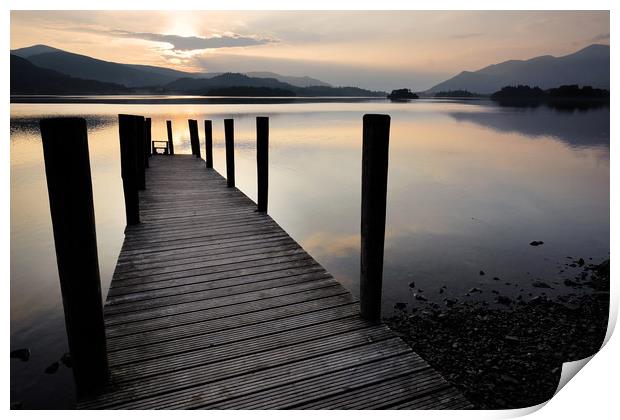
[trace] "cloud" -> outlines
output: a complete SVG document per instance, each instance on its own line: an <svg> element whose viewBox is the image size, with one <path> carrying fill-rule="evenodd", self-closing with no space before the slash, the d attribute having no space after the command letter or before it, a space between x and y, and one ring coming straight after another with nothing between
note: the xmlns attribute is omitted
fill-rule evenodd
<svg viewBox="0 0 620 420"><path fill-rule="evenodd" d="M451 39L467 39L479 37L486 35L484 33L476 32L470 32L472 33L467 33L455 34L449 37Z"/></svg>
<svg viewBox="0 0 620 420"><path fill-rule="evenodd" d="M263 38L255 36L244 36L236 34L208 37L186 36L141 32L134 32L115 30L110 32L111 35L128 38L141 39L150 41L167 43L172 45L172 49L180 52L209 49L227 48L252 46L268 44L276 41L270 38Z"/></svg>
<svg viewBox="0 0 620 420"><path fill-rule="evenodd" d="M603 33L596 36L591 39L590 42L609 41L610 39L610 34L609 32L607 33Z"/></svg>

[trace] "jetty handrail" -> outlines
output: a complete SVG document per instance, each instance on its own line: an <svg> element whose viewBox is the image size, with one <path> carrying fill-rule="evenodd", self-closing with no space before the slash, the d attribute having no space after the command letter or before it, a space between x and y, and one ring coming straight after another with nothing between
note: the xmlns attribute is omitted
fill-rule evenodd
<svg viewBox="0 0 620 420"><path fill-rule="evenodd" d="M164 140L153 140L152 142L151 140L152 147L152 151L151 155L156 154L158 154L157 150L161 149L164 150L164 154L169 154L169 146L168 141ZM160 146L156 145L157 143L162 144L166 145L164 146Z"/></svg>

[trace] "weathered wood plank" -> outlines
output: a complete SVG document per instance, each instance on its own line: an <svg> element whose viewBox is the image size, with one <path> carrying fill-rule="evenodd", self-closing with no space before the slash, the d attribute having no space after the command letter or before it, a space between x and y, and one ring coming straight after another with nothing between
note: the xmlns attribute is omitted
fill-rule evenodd
<svg viewBox="0 0 620 420"><path fill-rule="evenodd" d="M132 402L119 404L117 408L157 408L161 409L182 408L199 408L232 398L250 394L264 387L268 389L278 386L295 383L302 379L324 375L330 372L346 370L352 367L363 365L373 361L380 360L405 354L412 364L416 359L409 348L400 339L391 339L345 349L340 351L332 352L308 359L304 359L291 363L276 366L226 379L212 382L207 377L202 381L192 381L192 370L179 376L178 381L189 381L194 386L188 387L180 386L178 390L161 395L151 396Z"/></svg>
<svg viewBox="0 0 620 420"><path fill-rule="evenodd" d="M210 347L192 349L181 356L175 355L118 366L113 372L113 379L118 382L130 380L134 381L146 376L156 376L162 373L183 369L189 369L197 365L218 362L222 360L233 359L245 355L282 348L289 345L323 338L332 335L339 335L345 332L359 330L369 331L377 327L375 326L369 327L356 317L341 318L321 323L302 326L272 334L252 336L243 341L243 346L238 341L222 344L216 348Z"/></svg>
<svg viewBox="0 0 620 420"><path fill-rule="evenodd" d="M253 301L204 310L185 313L177 315L149 319L128 323L111 324L106 326L106 332L108 336L113 335L125 335L147 331L153 331L163 328L178 327L211 319L219 319L238 314L254 312L266 309L281 307L297 303L304 302L342 295L348 293L340 287L329 287L314 290L269 298L257 301Z"/></svg>
<svg viewBox="0 0 620 420"><path fill-rule="evenodd" d="M160 298L153 298L146 300L133 301L124 304L108 305L105 312L108 315L141 311L149 309L161 308L170 306L218 298L241 295L245 293L264 291L282 287L328 279L330 275L320 272L314 272L310 274L304 274L296 276L289 276L258 282L247 283L234 286L224 287L208 290L204 290L187 293L174 296L167 296Z"/></svg>
<svg viewBox="0 0 620 420"><path fill-rule="evenodd" d="M375 337L378 346L383 340L389 339L391 334L379 327L372 330L358 330L325 337L320 340L314 340L291 345L281 348L277 351L266 351L203 365L194 366L190 369L183 369L161 374L138 381L127 383L117 392L110 392L105 396L106 400L112 400L116 403L123 401L144 399L153 397L180 388L185 388L189 385L213 383L240 375L251 378L253 373L264 371L267 366L271 369L275 370L279 367L336 352L345 351L367 343L368 337Z"/></svg>
<svg viewBox="0 0 620 420"><path fill-rule="evenodd" d="M314 305L305 302L268 309L263 311L244 313L228 317L220 318L215 322L211 319L186 325L182 328L171 327L110 338L110 351L114 351L149 345L155 343L177 340L183 338L192 338L197 336L220 331L227 331L231 334L225 338L229 339L237 334L236 328L252 327L244 331L252 336L258 336L283 331L292 326L298 327L302 323L310 324L323 322L334 317L347 317L354 316L358 308L357 303L347 302L343 295L338 295L319 300ZM171 342L175 348L179 348L179 343Z"/></svg>

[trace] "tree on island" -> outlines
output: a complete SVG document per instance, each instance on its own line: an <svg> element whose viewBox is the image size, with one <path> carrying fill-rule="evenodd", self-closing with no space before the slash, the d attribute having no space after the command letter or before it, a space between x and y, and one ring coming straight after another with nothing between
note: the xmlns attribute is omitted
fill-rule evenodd
<svg viewBox="0 0 620 420"><path fill-rule="evenodd" d="M434 96L434 97L439 98L465 98L480 97L481 95L470 92L466 90L451 90L449 91L443 91L437 92Z"/></svg>
<svg viewBox="0 0 620 420"><path fill-rule="evenodd" d="M563 85L559 87L543 90L538 87L532 87L525 85L519 85L517 86L508 86L504 87L499 91L491 95L491 99L497 100L510 99L527 99L550 100L554 99L589 100L604 100L609 98L609 91L602 89L593 88L590 86L584 86L580 88L578 85Z"/></svg>
<svg viewBox="0 0 620 420"><path fill-rule="evenodd" d="M536 99L541 99L544 97L545 93L541 88L537 87L531 87L527 85L518 85L516 86L506 86L491 95L491 99L495 100L514 99L512 100L525 99L529 100Z"/></svg>
<svg viewBox="0 0 620 420"><path fill-rule="evenodd" d="M548 89L546 92L550 98L575 99L605 99L609 100L609 91L604 89L600 89L589 86L584 86L580 88L578 85L564 85L557 88Z"/></svg>
<svg viewBox="0 0 620 420"><path fill-rule="evenodd" d="M609 106L609 90L593 88L590 86L566 85L551 89L543 90L538 87L532 87L525 85L519 85L517 86L507 86L491 95L491 99L495 101L502 106L514 106L537 107L543 104L556 109L561 110L571 111L575 109L584 109L597 108L605 106Z"/></svg>
<svg viewBox="0 0 620 420"><path fill-rule="evenodd" d="M410 89L404 88L403 89L399 89L393 90L392 91L387 97L388 99L395 100L401 100L418 99L419 97L417 94L413 93Z"/></svg>

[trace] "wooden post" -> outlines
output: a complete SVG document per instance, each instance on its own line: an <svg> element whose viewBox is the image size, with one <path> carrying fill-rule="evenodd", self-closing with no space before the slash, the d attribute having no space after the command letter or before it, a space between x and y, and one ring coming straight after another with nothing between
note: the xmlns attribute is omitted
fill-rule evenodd
<svg viewBox="0 0 620 420"><path fill-rule="evenodd" d="M235 188L235 177L234 154L234 119L224 119L225 131L225 138L226 158L227 180L227 186L231 188Z"/></svg>
<svg viewBox="0 0 620 420"><path fill-rule="evenodd" d="M190 134L190 142L191 152L194 157L196 155L195 148L194 138L192 125L192 121L194 121L195 120L188 119L189 130Z"/></svg>
<svg viewBox="0 0 620 420"><path fill-rule="evenodd" d="M82 395L97 389L106 383L108 376L108 367L104 326L93 200L86 122L83 118L55 118L42 120L40 124L48 191L58 270L60 280L68 342L73 365L73 371L78 393Z"/></svg>
<svg viewBox="0 0 620 420"><path fill-rule="evenodd" d="M257 196L257 208L259 212L267 213L268 197L268 177L269 131L269 117L256 117L257 146L256 144L257 150L256 154L257 160L257 181L258 185Z"/></svg>
<svg viewBox="0 0 620 420"><path fill-rule="evenodd" d="M190 140L192 152L193 155L199 158L201 157L198 128L197 121L192 119L188 119L190 135Z"/></svg>
<svg viewBox="0 0 620 420"><path fill-rule="evenodd" d="M134 225L140 223L139 212L138 182L137 179L137 161L138 157L137 153L136 130L135 120L134 116L119 114L119 133L120 145L121 167L121 174L124 192L125 205L127 225Z"/></svg>
<svg viewBox="0 0 620 420"><path fill-rule="evenodd" d="M136 130L136 136L134 140L137 145L137 170L138 188L141 190L145 190L145 175L146 159L145 128L145 120L143 116L133 116L135 120Z"/></svg>
<svg viewBox="0 0 620 420"><path fill-rule="evenodd" d="M379 320L381 315L381 302L386 210L390 119L389 115L368 114L363 116L362 192L361 219L361 263L360 296L361 315L364 319L373 320Z"/></svg>
<svg viewBox="0 0 620 420"><path fill-rule="evenodd" d="M145 135L145 155L146 157L145 162L145 167L149 169L149 159L152 153L151 150L151 118L145 118L145 123L144 127Z"/></svg>
<svg viewBox="0 0 620 420"><path fill-rule="evenodd" d="M173 143L172 128L171 121L167 119L166 123L167 127L168 147L169 153L170 155L174 155L174 148Z"/></svg>
<svg viewBox="0 0 620 420"><path fill-rule="evenodd" d="M212 136L212 120L205 120L205 150L206 168L213 168L213 157Z"/></svg>

